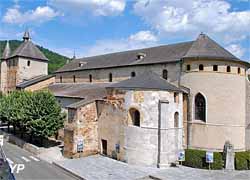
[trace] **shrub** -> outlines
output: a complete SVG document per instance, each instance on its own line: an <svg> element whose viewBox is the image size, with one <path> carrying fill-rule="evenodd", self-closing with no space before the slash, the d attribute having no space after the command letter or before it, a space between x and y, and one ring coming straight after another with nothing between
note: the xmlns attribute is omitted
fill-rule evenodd
<svg viewBox="0 0 250 180"><path fill-rule="evenodd" d="M208 169L209 167L208 163L206 163L206 151L198 150L188 149L186 150L185 151L185 162L183 162L183 165L195 168L206 169ZM210 168L212 169L221 169L223 168L223 164L222 155L220 152L214 152L214 163L211 164Z"/></svg>
<svg viewBox="0 0 250 180"><path fill-rule="evenodd" d="M250 151L245 151L247 152L236 152L235 155L235 169L238 170L249 170L250 168Z"/></svg>

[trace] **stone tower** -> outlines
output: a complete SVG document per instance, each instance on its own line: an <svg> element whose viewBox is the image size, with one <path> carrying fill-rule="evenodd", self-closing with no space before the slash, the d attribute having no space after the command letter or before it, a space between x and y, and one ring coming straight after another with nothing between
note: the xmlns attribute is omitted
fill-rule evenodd
<svg viewBox="0 0 250 180"><path fill-rule="evenodd" d="M15 90L18 84L23 82L43 75L47 75L48 73L48 60L40 50L32 43L29 32L30 31L26 30L23 37L23 41L21 45L15 50L11 54L10 49L8 41L7 43L4 52L1 59L2 59L1 64L1 91L4 92Z"/></svg>

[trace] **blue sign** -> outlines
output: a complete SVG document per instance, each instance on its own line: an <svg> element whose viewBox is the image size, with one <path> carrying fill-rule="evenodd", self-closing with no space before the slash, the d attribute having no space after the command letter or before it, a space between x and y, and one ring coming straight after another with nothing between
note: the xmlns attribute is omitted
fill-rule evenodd
<svg viewBox="0 0 250 180"><path fill-rule="evenodd" d="M213 163L214 158L213 153L214 152L211 152L207 151L206 154L206 162L209 163Z"/></svg>
<svg viewBox="0 0 250 180"><path fill-rule="evenodd" d="M185 152L186 151L182 150L180 152L179 150L178 157L178 161L185 161Z"/></svg>

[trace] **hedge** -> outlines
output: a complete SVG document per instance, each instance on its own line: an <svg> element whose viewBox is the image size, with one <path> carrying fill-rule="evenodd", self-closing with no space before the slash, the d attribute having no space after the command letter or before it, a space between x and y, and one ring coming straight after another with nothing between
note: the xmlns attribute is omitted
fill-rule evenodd
<svg viewBox="0 0 250 180"><path fill-rule="evenodd" d="M235 169L238 170L250 170L250 151L245 151L247 152L236 152L235 155Z"/></svg>
<svg viewBox="0 0 250 180"><path fill-rule="evenodd" d="M210 164L206 163L206 151L190 149L186 149L185 152L185 160L183 163L183 165L195 168L206 169L208 169ZM223 164L222 153L218 152L214 152L214 161L210 166L211 169L223 169Z"/></svg>

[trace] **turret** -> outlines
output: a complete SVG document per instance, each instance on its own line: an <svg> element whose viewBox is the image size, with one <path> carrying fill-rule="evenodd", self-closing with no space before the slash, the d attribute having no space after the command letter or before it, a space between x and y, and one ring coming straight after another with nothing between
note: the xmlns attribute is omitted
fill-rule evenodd
<svg viewBox="0 0 250 180"><path fill-rule="evenodd" d="M5 48L2 55L2 59L6 59L10 56L11 52L11 50L9 46L9 41L7 41Z"/></svg>
<svg viewBox="0 0 250 180"><path fill-rule="evenodd" d="M28 30L26 30L23 37L23 41L25 41L25 42L30 40L30 35Z"/></svg>

